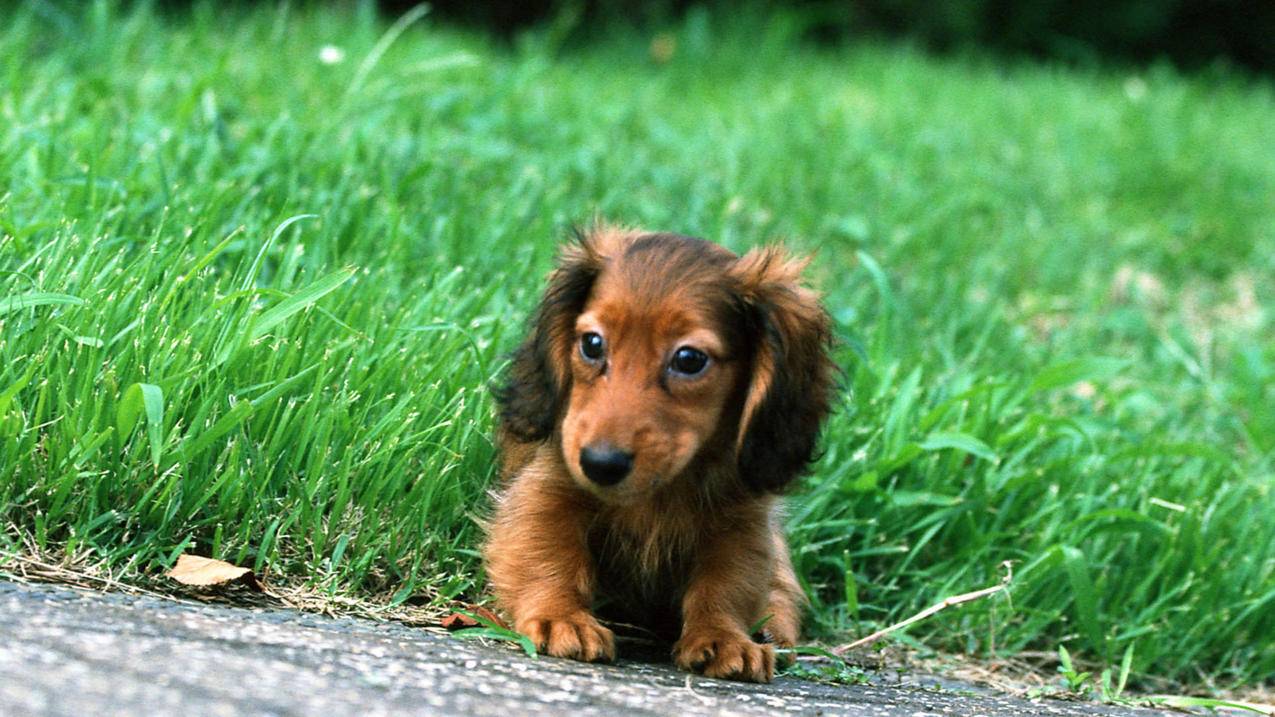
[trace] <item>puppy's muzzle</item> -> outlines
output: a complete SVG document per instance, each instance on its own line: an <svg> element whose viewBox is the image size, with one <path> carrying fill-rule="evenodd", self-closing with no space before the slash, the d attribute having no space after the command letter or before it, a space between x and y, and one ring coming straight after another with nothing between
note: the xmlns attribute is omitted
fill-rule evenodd
<svg viewBox="0 0 1275 717"><path fill-rule="evenodd" d="M611 486L623 480L631 471L633 464L633 453L620 450L608 444L603 443L585 447L581 450L579 460L581 469L589 480L601 486Z"/></svg>

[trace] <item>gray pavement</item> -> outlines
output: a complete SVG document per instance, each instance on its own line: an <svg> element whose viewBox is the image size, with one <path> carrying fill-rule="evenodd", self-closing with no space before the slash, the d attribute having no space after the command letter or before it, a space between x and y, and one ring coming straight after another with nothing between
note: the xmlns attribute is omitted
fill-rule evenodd
<svg viewBox="0 0 1275 717"><path fill-rule="evenodd" d="M549 658L529 659L517 651L394 624L316 616L283 609L245 609L0 581L0 715L500 715L571 715L864 715L901 717L1043 715L1153 715L1170 713L1050 700L1034 701L969 694L961 691L878 685L837 686L781 677L769 685L748 685L688 676L667 665L622 661L615 665L594 666Z"/></svg>

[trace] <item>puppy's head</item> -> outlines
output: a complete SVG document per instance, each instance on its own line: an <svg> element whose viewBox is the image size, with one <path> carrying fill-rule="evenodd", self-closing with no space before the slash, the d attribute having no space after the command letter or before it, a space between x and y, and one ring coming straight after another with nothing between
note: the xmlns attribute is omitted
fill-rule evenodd
<svg viewBox="0 0 1275 717"><path fill-rule="evenodd" d="M728 465L748 489L773 492L792 481L810 461L821 424L828 411L833 368L828 356L829 325L815 294L799 285L803 263L774 248L756 250L740 257L710 242L671 234L653 234L600 227L565 249L535 316L530 334L515 355L507 379L498 394L503 428L521 441L556 439L572 478L606 502L629 502L678 480L697 480L702 469Z"/></svg>

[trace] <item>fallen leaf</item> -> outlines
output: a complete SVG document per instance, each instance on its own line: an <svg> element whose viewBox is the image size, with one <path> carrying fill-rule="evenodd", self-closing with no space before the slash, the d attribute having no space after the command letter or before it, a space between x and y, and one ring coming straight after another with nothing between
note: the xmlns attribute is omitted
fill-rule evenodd
<svg viewBox="0 0 1275 717"><path fill-rule="evenodd" d="M450 631L481 626L482 622L475 617L506 630L510 629L507 623L492 611L482 606L462 603L457 606L458 610L448 615L441 620L441 626Z"/></svg>
<svg viewBox="0 0 1275 717"><path fill-rule="evenodd" d="M262 585L251 569L237 566L223 561L186 554L181 554L173 569L167 573L167 576L185 585L208 587L239 583L243 584L255 591L263 591Z"/></svg>
<svg viewBox="0 0 1275 717"><path fill-rule="evenodd" d="M445 629L451 631L467 628L476 627L479 625L478 621L468 615L460 613L452 613L441 619L441 626Z"/></svg>

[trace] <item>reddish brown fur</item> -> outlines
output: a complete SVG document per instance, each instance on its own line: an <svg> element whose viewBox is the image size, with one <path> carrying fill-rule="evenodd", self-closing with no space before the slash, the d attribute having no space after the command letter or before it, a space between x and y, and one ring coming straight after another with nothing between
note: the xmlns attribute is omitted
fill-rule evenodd
<svg viewBox="0 0 1275 717"><path fill-rule="evenodd" d="M672 652L677 666L712 676L765 682L774 674L774 647L753 641L748 628L768 616L766 630L778 646L797 641L804 596L794 575L777 517L778 492L806 468L828 408L833 369L828 356L829 324L815 294L799 284L803 263L772 247L738 257L718 245L684 237L599 227L565 250L499 395L503 488L497 499L483 554L496 597L517 628L551 655L592 661L614 659L614 637L593 613L599 598L621 616L653 623L670 614L680 633ZM633 454L632 470L622 481L605 487L588 480L580 466L580 449L604 442ZM708 354L709 367L692 378L668 370L671 353L686 345ZM605 361L583 359L578 344L584 332L596 332L606 340Z"/></svg>

